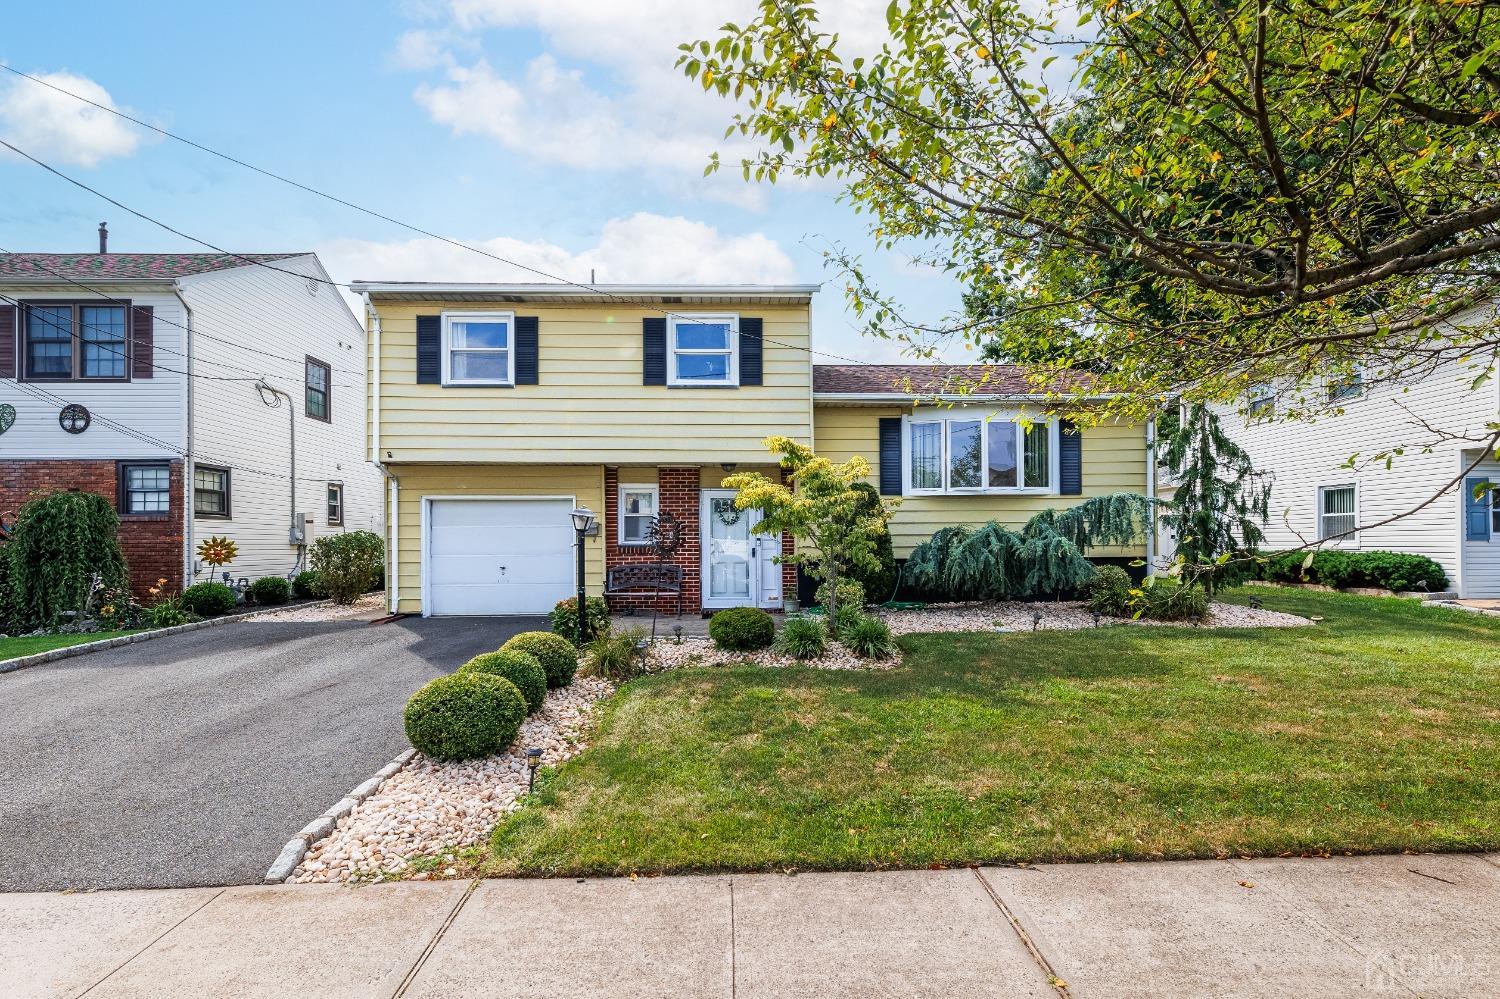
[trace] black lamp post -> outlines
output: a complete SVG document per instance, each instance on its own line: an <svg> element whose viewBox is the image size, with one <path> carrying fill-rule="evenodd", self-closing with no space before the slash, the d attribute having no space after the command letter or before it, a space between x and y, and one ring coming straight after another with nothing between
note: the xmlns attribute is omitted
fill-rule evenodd
<svg viewBox="0 0 1500 999"><path fill-rule="evenodd" d="M585 574L585 551L584 546L586 533L594 523L594 513L585 507L578 507L570 513L576 537L576 571L578 630L578 643L580 647L588 641L588 628L586 612Z"/></svg>

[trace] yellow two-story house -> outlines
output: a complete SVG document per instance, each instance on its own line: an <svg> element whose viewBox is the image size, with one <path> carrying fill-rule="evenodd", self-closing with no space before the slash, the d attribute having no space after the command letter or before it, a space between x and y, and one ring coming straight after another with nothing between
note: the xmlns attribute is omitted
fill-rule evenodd
<svg viewBox="0 0 1500 999"><path fill-rule="evenodd" d="M817 286L601 286L355 282L365 304L369 350L368 412L371 453L387 480L388 592L392 611L430 615L541 614L576 591L577 542L571 511L586 507L596 518L583 543L584 583L590 594L606 594L613 608L706 611L745 604L780 610L798 597L796 570L776 560L792 543L752 533L756 514L737 510L722 482L731 472L754 469L779 474L761 442L773 434L801 441L836 461L863 454L881 493L904 498L892 528L898 560L942 526L991 520L1018 526L1037 511L1116 491L1150 492L1146 427L1111 425L1074 429L1064 421L1044 420L1018 371L1002 366L958 370L942 366L814 365L809 305ZM649 546L653 525L666 522L679 542L665 569ZM1128 558L1149 554L1142 548L1095 553ZM961 381L981 388L949 390Z"/></svg>

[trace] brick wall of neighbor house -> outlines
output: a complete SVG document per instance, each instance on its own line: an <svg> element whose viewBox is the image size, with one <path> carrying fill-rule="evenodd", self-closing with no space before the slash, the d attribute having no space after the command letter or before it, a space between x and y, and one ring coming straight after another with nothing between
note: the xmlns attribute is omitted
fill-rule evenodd
<svg viewBox="0 0 1500 999"><path fill-rule="evenodd" d="M781 564L782 573L783 609L785 608L787 600L796 598L798 594L798 570L796 565L788 561ZM789 558L795 554L795 538L789 533L783 533L781 549L782 555ZM779 472L783 484L789 483L791 476L787 469L783 468Z"/></svg>
<svg viewBox="0 0 1500 999"><path fill-rule="evenodd" d="M686 614L697 613L701 607L701 543L699 535L700 469L696 467L678 468L662 467L657 470L661 510L678 518L683 526L683 543L673 561L683 569L682 611ZM605 515L601 529L606 533L606 569L621 565L654 563L656 559L653 549L637 546L619 546L618 538L619 471L609 466L605 471ZM654 596L648 591L640 594L610 596L608 600L613 613L619 614L629 611L650 613L653 603L660 613L675 613L678 604L675 595Z"/></svg>
<svg viewBox="0 0 1500 999"><path fill-rule="evenodd" d="M182 588L183 513L182 502L182 461L171 461L171 510L166 515L122 515L120 526L121 547L128 565L132 590L140 598L160 578L166 578L173 593ZM33 496L71 489L93 492L103 496L118 510L118 464L111 460L9 460L0 461L0 513L9 521L24 503Z"/></svg>

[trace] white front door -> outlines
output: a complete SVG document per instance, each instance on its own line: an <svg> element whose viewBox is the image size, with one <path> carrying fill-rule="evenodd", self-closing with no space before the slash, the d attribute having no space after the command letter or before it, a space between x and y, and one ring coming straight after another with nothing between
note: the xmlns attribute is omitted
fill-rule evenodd
<svg viewBox="0 0 1500 999"><path fill-rule="evenodd" d="M751 534L751 529L761 518L757 511L741 511L734 507L734 490L702 490L700 506L700 525L703 542L702 565L702 605L706 608L723 608L741 606L780 607L782 600L780 567L771 561L780 551L779 537Z"/></svg>

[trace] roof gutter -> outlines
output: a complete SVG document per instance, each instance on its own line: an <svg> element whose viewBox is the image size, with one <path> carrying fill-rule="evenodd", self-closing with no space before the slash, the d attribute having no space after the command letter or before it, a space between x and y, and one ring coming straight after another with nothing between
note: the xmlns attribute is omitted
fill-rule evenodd
<svg viewBox="0 0 1500 999"><path fill-rule="evenodd" d="M809 298L822 288L817 284L771 285L665 285L534 283L528 284L388 282L352 281L348 287L354 292L369 295L412 294L492 294L497 295L571 297L590 299L617 297L666 296L735 297L804 296Z"/></svg>

